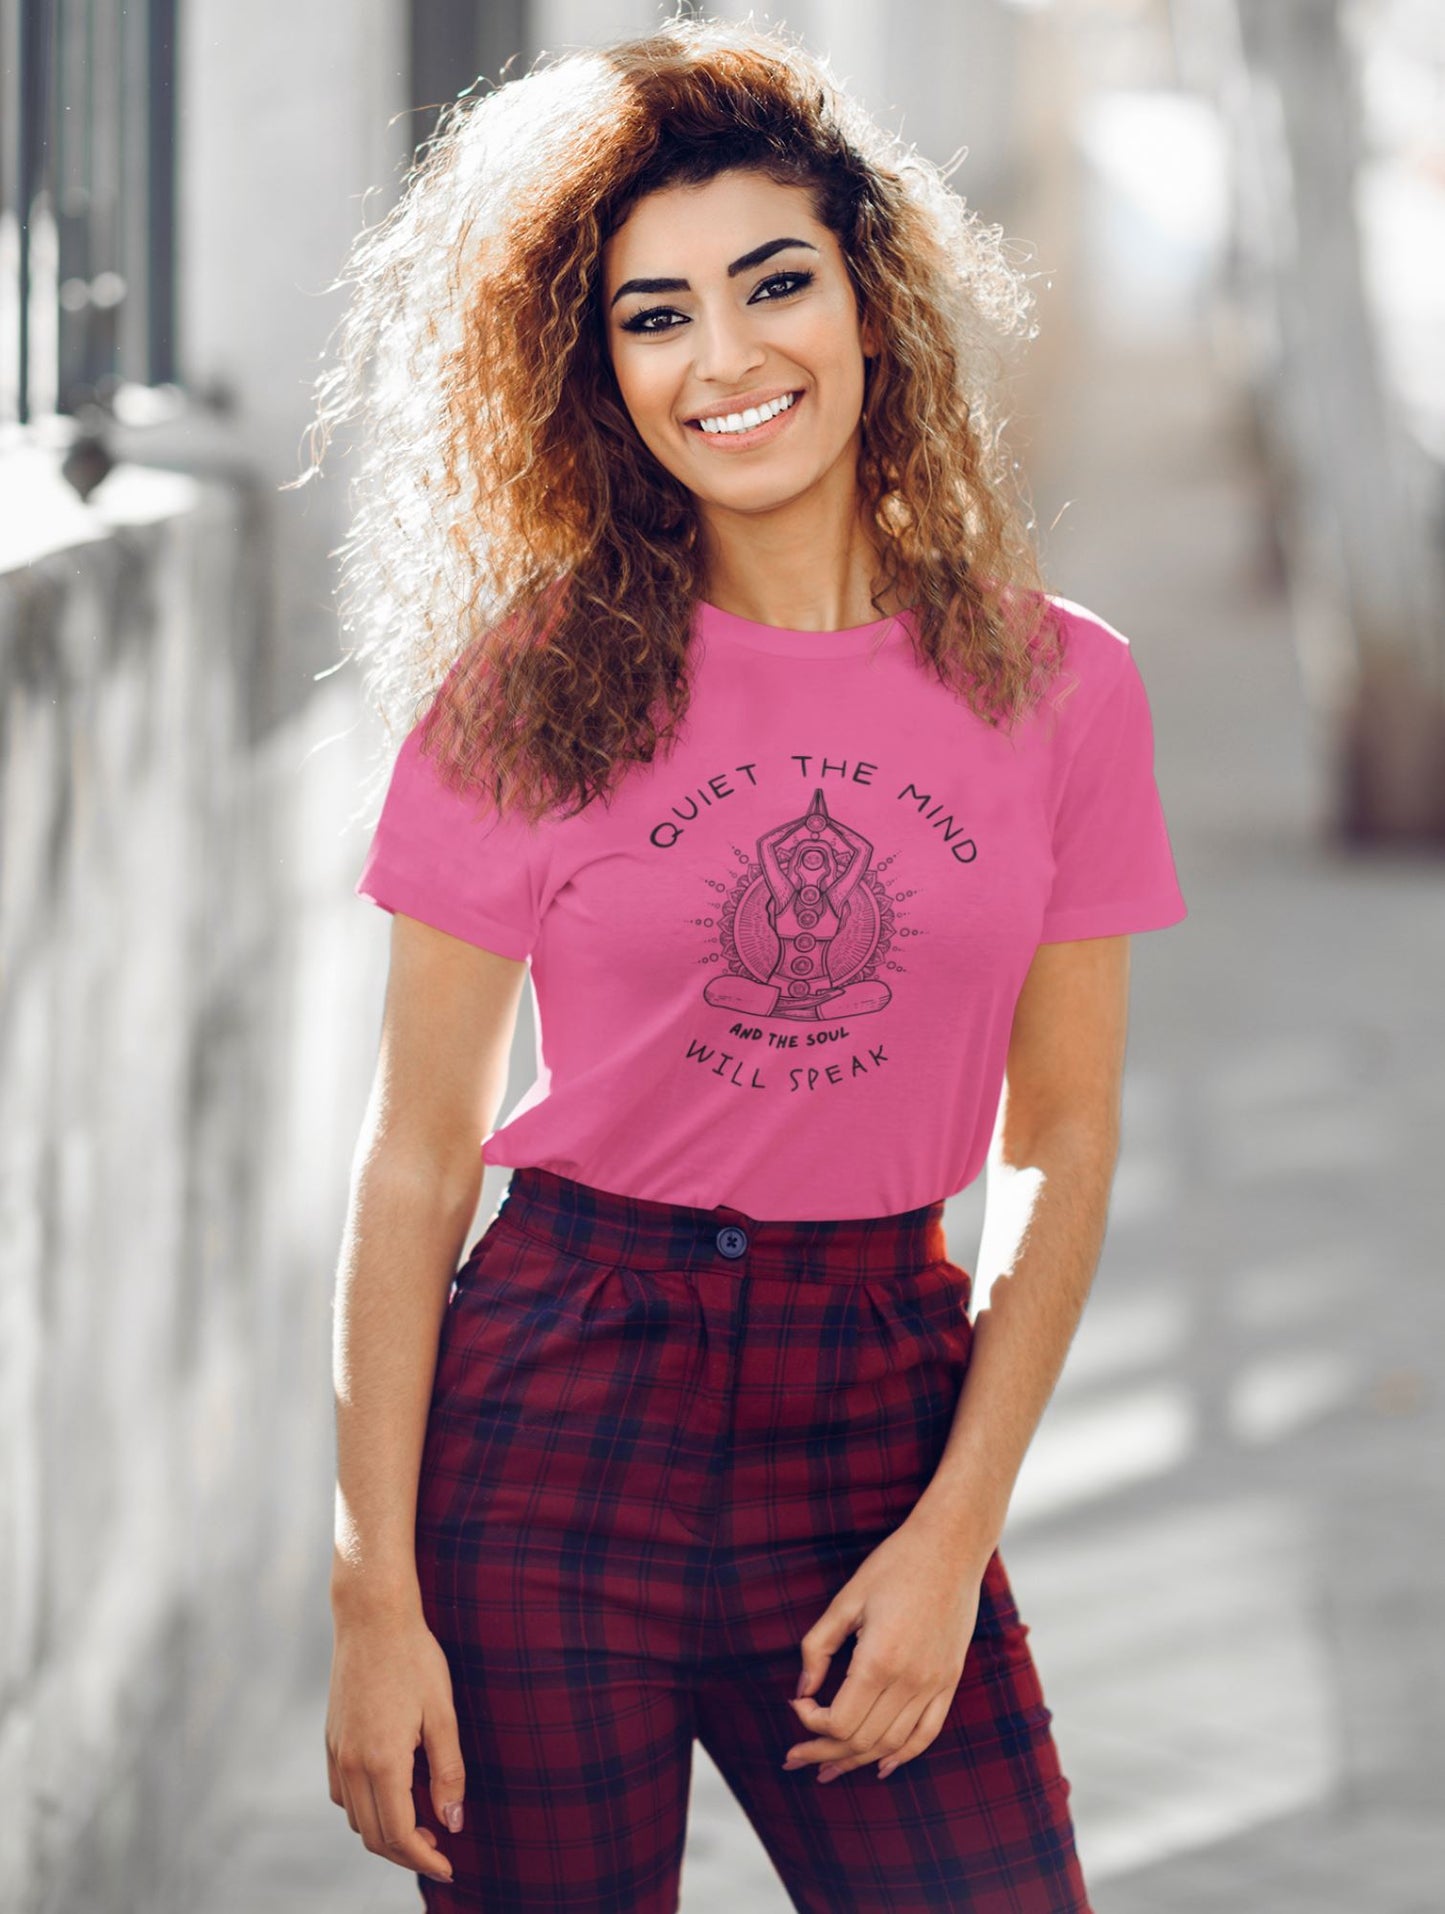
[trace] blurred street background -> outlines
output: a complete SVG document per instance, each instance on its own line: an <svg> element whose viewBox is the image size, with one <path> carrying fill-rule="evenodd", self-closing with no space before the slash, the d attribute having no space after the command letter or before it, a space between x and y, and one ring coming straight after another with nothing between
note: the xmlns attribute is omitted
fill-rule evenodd
<svg viewBox="0 0 1445 1914"><path fill-rule="evenodd" d="M1158 774L1190 918L1136 942L1123 1149L1106 1248L1082 1326L1021 1478L1002 1545L1053 1713L1096 1914L1440 1914L1445 1905L1445 1268L1445 10L1421 0L804 0L775 10L883 120L940 163L967 149L951 183L1029 254L1039 329L1018 371L1010 436L1027 477L1049 584L1129 635L1155 710ZM331 1295L352 1153L375 1055L388 922L351 891L367 841L356 793L376 742L341 654L332 592L346 468L296 494L313 379L343 296L326 290L359 223L378 219L441 104L506 64L660 24L647 0L248 0L0 0L0 1800L0 1909L27 1914L396 1914L419 1905L413 1878L364 1849L328 1796L324 1746L332 1505ZM789 1902L745 1818L699 1747L683 1885L683 1914L784 1914ZM974 1270L985 1224L983 1182L950 1204L951 1253ZM532 1077L530 1002L518 1030L507 1109ZM501 1197L505 1172L488 1171L478 1225Z"/></svg>

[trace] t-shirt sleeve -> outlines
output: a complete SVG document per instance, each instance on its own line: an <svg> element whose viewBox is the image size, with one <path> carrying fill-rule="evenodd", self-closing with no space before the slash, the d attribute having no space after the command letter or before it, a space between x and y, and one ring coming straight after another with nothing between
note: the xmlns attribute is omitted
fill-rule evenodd
<svg viewBox="0 0 1445 1914"><path fill-rule="evenodd" d="M1054 877L1039 940L1043 943L1129 934L1168 927L1187 917L1154 772L1154 733L1148 699L1136 661L1126 644L1119 644L1113 681L1094 710L1084 713L1083 728L1064 773L1053 828Z"/></svg>
<svg viewBox="0 0 1445 1914"><path fill-rule="evenodd" d="M420 723L407 736L398 752L383 805L355 890L388 911L414 917L452 935L506 957L521 959L531 954L538 934L545 878L544 841L539 831L518 812L499 813L483 796L460 796L442 780L433 761L422 754Z"/></svg>

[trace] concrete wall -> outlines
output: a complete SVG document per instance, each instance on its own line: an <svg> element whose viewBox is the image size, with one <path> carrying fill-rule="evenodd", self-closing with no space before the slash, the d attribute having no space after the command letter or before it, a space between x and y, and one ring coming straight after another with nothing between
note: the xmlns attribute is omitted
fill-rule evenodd
<svg viewBox="0 0 1445 1914"><path fill-rule="evenodd" d="M343 689L324 687L292 721L255 736L250 703L266 577L251 488L122 465L92 498L89 536L0 578L0 787L4 824L0 923L0 1681L0 1907L21 1911L191 1907L206 1874L207 1815L230 1759L326 1661L333 1455L330 1365L331 1291L352 1150L374 1051L382 928L359 934L350 815L364 742Z"/></svg>
<svg viewBox="0 0 1445 1914"><path fill-rule="evenodd" d="M193 391L227 396L229 428L268 491L297 476L307 463L304 436L323 349L345 306L344 292L326 292L358 227L378 221L395 197L409 145L406 9L395 0L351 0L341 9L317 0L255 0L243 8L218 0L195 0L181 9L178 154L179 355L183 382ZM345 503L339 465L323 485L274 501L274 548L264 590L269 622L255 694L272 722L304 702L315 674L334 664L338 654L328 554L344 528Z"/></svg>
<svg viewBox="0 0 1445 1914"><path fill-rule="evenodd" d="M187 388L225 409L117 439L125 464L82 506L55 474L55 452L36 448L30 473L7 472L7 548L49 554L0 576L0 728L5 850L0 905L0 1177L5 1223L0 1283L0 1765L0 1905L10 1910L191 1907L206 1873L206 1816L235 1747L325 1662L333 1469L329 1310L350 1158L375 1045L385 930L350 893L363 846L349 818L368 741L347 676L314 682L338 658L330 553L344 525L343 473L299 496L275 490L301 468L314 372L343 297L325 293L360 219L380 216L405 151L404 8L379 0L346 9L265 0L245 12L201 0L181 12L179 155L180 359Z"/></svg>
<svg viewBox="0 0 1445 1914"><path fill-rule="evenodd" d="M266 1036L278 1001L269 816L247 753L244 685L255 641L244 495L229 487L122 469L95 495L91 538L0 579L0 746L5 852L0 924L5 986L0 1019L0 1179L5 1219L0 1338L0 1610L0 1782L9 1805L0 1846L0 1904L10 1908L148 1905L170 1871L227 1719L242 1701L265 1607L296 1606L306 1571L294 1539L314 1498L267 1498L290 1381L279 1292L291 1273L261 1253L269 1092ZM292 1349L315 1349L316 1323L299 1325Z"/></svg>

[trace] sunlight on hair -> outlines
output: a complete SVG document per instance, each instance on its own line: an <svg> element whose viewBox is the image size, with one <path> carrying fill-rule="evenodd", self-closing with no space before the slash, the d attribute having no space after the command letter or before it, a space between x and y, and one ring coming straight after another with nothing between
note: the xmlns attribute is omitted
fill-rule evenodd
<svg viewBox="0 0 1445 1914"><path fill-rule="evenodd" d="M680 179L697 183L735 167L808 188L841 246L860 301L881 328L858 455L858 495L877 538L884 590L914 610L920 653L989 724L1011 723L1029 711L1062 655L1056 617L1044 596L1023 477L1003 438L1009 356L1035 332L1028 248L980 219L936 165L878 124L786 30L683 17L643 38L542 56L529 72L454 101L412 167L397 205L358 236L335 286L351 288L332 363L318 378L305 484L318 476L329 439L350 423L361 432L342 558L342 627L390 746L425 714L429 749L457 790L483 783L533 814L598 797L629 762L648 762L675 733L686 708L688 626L703 581L696 499L645 447L617 390L599 310L602 247L639 196Z"/></svg>

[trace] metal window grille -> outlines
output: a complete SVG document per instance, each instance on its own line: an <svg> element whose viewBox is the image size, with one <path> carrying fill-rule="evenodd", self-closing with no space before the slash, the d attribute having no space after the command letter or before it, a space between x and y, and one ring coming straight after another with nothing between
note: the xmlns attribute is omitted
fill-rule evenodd
<svg viewBox="0 0 1445 1914"><path fill-rule="evenodd" d="M109 403L118 386L163 384L175 375L175 53L177 0L0 0L0 427Z"/></svg>

